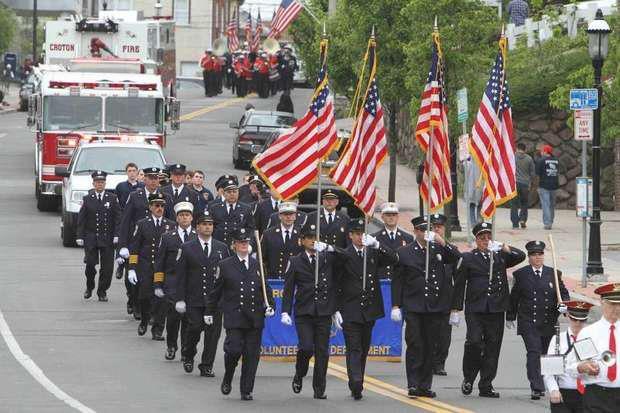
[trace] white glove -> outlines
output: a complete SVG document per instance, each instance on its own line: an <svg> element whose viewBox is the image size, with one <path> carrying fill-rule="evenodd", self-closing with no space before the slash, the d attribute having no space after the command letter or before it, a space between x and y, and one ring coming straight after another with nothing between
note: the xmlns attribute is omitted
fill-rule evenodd
<svg viewBox="0 0 620 413"><path fill-rule="evenodd" d="M183 301L177 301L175 304L175 309L178 313L182 314L186 312L186 303Z"/></svg>
<svg viewBox="0 0 620 413"><path fill-rule="evenodd" d="M126 247L122 247L119 252L119 256L126 259L129 258L130 253Z"/></svg>
<svg viewBox="0 0 620 413"><path fill-rule="evenodd" d="M129 270L128 273L128 280L132 285L136 285L138 282L138 278L136 273L135 270Z"/></svg>
<svg viewBox="0 0 620 413"><path fill-rule="evenodd" d="M252 245L250 243L248 246L248 255L251 255L253 251Z"/></svg>
<svg viewBox="0 0 620 413"><path fill-rule="evenodd" d="M516 325L516 322L514 321L506 321L506 327L510 330L514 329Z"/></svg>
<svg viewBox="0 0 620 413"><path fill-rule="evenodd" d="M399 322L402 321L402 313L400 308L393 308L391 311L391 320L395 322Z"/></svg>
<svg viewBox="0 0 620 413"><path fill-rule="evenodd" d="M118 244L119 238L120 237L116 236L114 237L113 238L113 243L114 245Z"/></svg>
<svg viewBox="0 0 620 413"><path fill-rule="evenodd" d="M203 316L204 323L209 326L213 325L214 319L213 321L213 316L209 315L204 315L206 316Z"/></svg>
<svg viewBox="0 0 620 413"><path fill-rule="evenodd" d="M460 323L460 314L457 312L451 312L449 320L449 324L453 326L458 327Z"/></svg>
<svg viewBox="0 0 620 413"><path fill-rule="evenodd" d="M287 326L291 326L292 324L292 320L288 313L282 313L281 316L281 323L287 325Z"/></svg>
<svg viewBox="0 0 620 413"><path fill-rule="evenodd" d="M325 251L328 247L329 246L325 243L320 241L315 241L313 246L316 252L320 253L321 252Z"/></svg>
<svg viewBox="0 0 620 413"><path fill-rule="evenodd" d="M430 242L434 242L435 240L436 233L433 231L425 231L424 238L426 241Z"/></svg>
<svg viewBox="0 0 620 413"><path fill-rule="evenodd" d="M117 257L115 261L116 261L117 265L119 265L119 266L123 264L124 264L125 260L125 259L121 257Z"/></svg>
<svg viewBox="0 0 620 413"><path fill-rule="evenodd" d="M341 313L338 311L337 311L333 314L332 319L332 321L335 327L339 330L343 329L342 328L343 319Z"/></svg>
<svg viewBox="0 0 620 413"><path fill-rule="evenodd" d="M378 249L380 245L379 241L374 237L371 235L367 234L363 234L362 239L362 241L363 245L374 249Z"/></svg>
<svg viewBox="0 0 620 413"><path fill-rule="evenodd" d="M84 243L84 240L82 239L76 239L76 242L77 246L82 247L83 247Z"/></svg>
<svg viewBox="0 0 620 413"><path fill-rule="evenodd" d="M272 307L268 306L265 311L265 316L267 317L271 317L275 315L275 311Z"/></svg>
<svg viewBox="0 0 620 413"><path fill-rule="evenodd" d="M162 288L155 288L154 293L155 296L159 298L161 298L165 296L164 292Z"/></svg>
<svg viewBox="0 0 620 413"><path fill-rule="evenodd" d="M567 308L566 304L562 303L560 303L557 308L557 309L560 314L566 314L568 312L568 308Z"/></svg>
<svg viewBox="0 0 620 413"><path fill-rule="evenodd" d="M494 252L496 252L500 251L503 247L503 243L495 241L490 241L489 245L489 249Z"/></svg>

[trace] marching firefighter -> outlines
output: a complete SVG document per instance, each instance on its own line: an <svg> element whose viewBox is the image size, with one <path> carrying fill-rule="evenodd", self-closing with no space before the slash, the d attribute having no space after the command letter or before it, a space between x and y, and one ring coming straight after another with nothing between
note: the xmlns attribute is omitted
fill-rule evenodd
<svg viewBox="0 0 620 413"><path fill-rule="evenodd" d="M197 215L199 211L199 207L200 203L199 199L200 195L190 187L192 186L185 183L186 175L186 166L182 164L172 164L169 168L171 183L161 188L161 192L167 195L172 201L171 210L178 202L191 202L194 208L194 213Z"/></svg>
<svg viewBox="0 0 620 413"><path fill-rule="evenodd" d="M394 251L401 247L412 243L414 240L413 236L399 228L398 224L399 218L399 208L397 204L393 202L387 202L381 205L381 219L385 227L371 235L375 237L382 243ZM378 268L378 276L382 279L391 279L394 271L393 265L387 265L387 266Z"/></svg>
<svg viewBox="0 0 620 413"><path fill-rule="evenodd" d="M322 242L342 248L346 248L348 243L347 238L347 225L349 218L346 213L337 210L339 202L339 195L332 189L328 189L322 192L322 207L320 211L320 237ZM315 211L307 215L307 221L316 224L317 220L317 212Z"/></svg>
<svg viewBox="0 0 620 413"><path fill-rule="evenodd" d="M88 194L83 197L82 205L78 214L76 244L84 248L85 254L84 261L86 265L85 271L86 281L86 289L83 297L88 300L92 295L92 291L95 287L96 265L99 264L99 276L97 292L99 301L108 301L106 293L111 283L114 261L114 247L118 244L121 214L119 204L116 195L105 191L107 173L103 171L96 171L91 174L94 189L89 190Z"/></svg>
<svg viewBox="0 0 620 413"><path fill-rule="evenodd" d="M285 273L289 259L293 256L298 254L301 250L299 234L298 230L294 225L296 217L297 205L291 202L282 202L279 206L279 213L281 222L279 227L271 228L267 229L263 234L262 239L262 251L268 276L271 278L277 278L284 279Z"/></svg>
<svg viewBox="0 0 620 413"><path fill-rule="evenodd" d="M224 182L224 193L225 201L221 203L212 203L209 208L209 213L213 218L215 227L213 237L227 245L231 245L232 241L232 235L237 229L243 228L251 232L254 228L254 224L250 207L246 204L238 202L239 193L238 186L235 180L230 179Z"/></svg>

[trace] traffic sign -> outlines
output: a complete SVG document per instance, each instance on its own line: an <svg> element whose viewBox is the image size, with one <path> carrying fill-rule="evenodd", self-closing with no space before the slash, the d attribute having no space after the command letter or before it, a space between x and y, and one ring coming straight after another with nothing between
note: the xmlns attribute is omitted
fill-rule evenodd
<svg viewBox="0 0 620 413"><path fill-rule="evenodd" d="M576 110L574 113L574 139L580 141L593 141L593 110Z"/></svg>
<svg viewBox="0 0 620 413"><path fill-rule="evenodd" d="M594 110L598 109L598 93L597 89L570 89L570 110L583 110L585 109Z"/></svg>
<svg viewBox="0 0 620 413"><path fill-rule="evenodd" d="M466 87L461 89L457 90L457 104L458 122L463 123L467 121L468 117L468 104L467 91Z"/></svg>

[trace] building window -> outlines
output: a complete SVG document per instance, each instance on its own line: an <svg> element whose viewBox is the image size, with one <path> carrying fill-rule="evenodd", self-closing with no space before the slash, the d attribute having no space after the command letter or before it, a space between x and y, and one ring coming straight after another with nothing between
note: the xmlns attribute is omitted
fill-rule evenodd
<svg viewBox="0 0 620 413"><path fill-rule="evenodd" d="M184 25L190 25L190 12L191 0L174 0L174 18L177 24Z"/></svg>
<svg viewBox="0 0 620 413"><path fill-rule="evenodd" d="M194 61L180 61L180 76L189 77L198 77L202 76L201 70L198 62Z"/></svg>
<svg viewBox="0 0 620 413"><path fill-rule="evenodd" d="M133 0L108 0L106 1L107 5L107 9L110 10L133 10L135 9Z"/></svg>

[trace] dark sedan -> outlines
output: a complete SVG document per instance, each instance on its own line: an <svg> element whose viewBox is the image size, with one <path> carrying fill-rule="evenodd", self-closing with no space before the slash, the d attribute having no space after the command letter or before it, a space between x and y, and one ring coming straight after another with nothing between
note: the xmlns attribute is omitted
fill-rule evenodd
<svg viewBox="0 0 620 413"><path fill-rule="evenodd" d="M262 152L268 138L279 129L286 128L292 126L296 120L292 114L287 112L267 111L249 110L244 114L239 123L231 123L230 127L238 130L233 141L232 157L235 169L247 169L255 155Z"/></svg>

